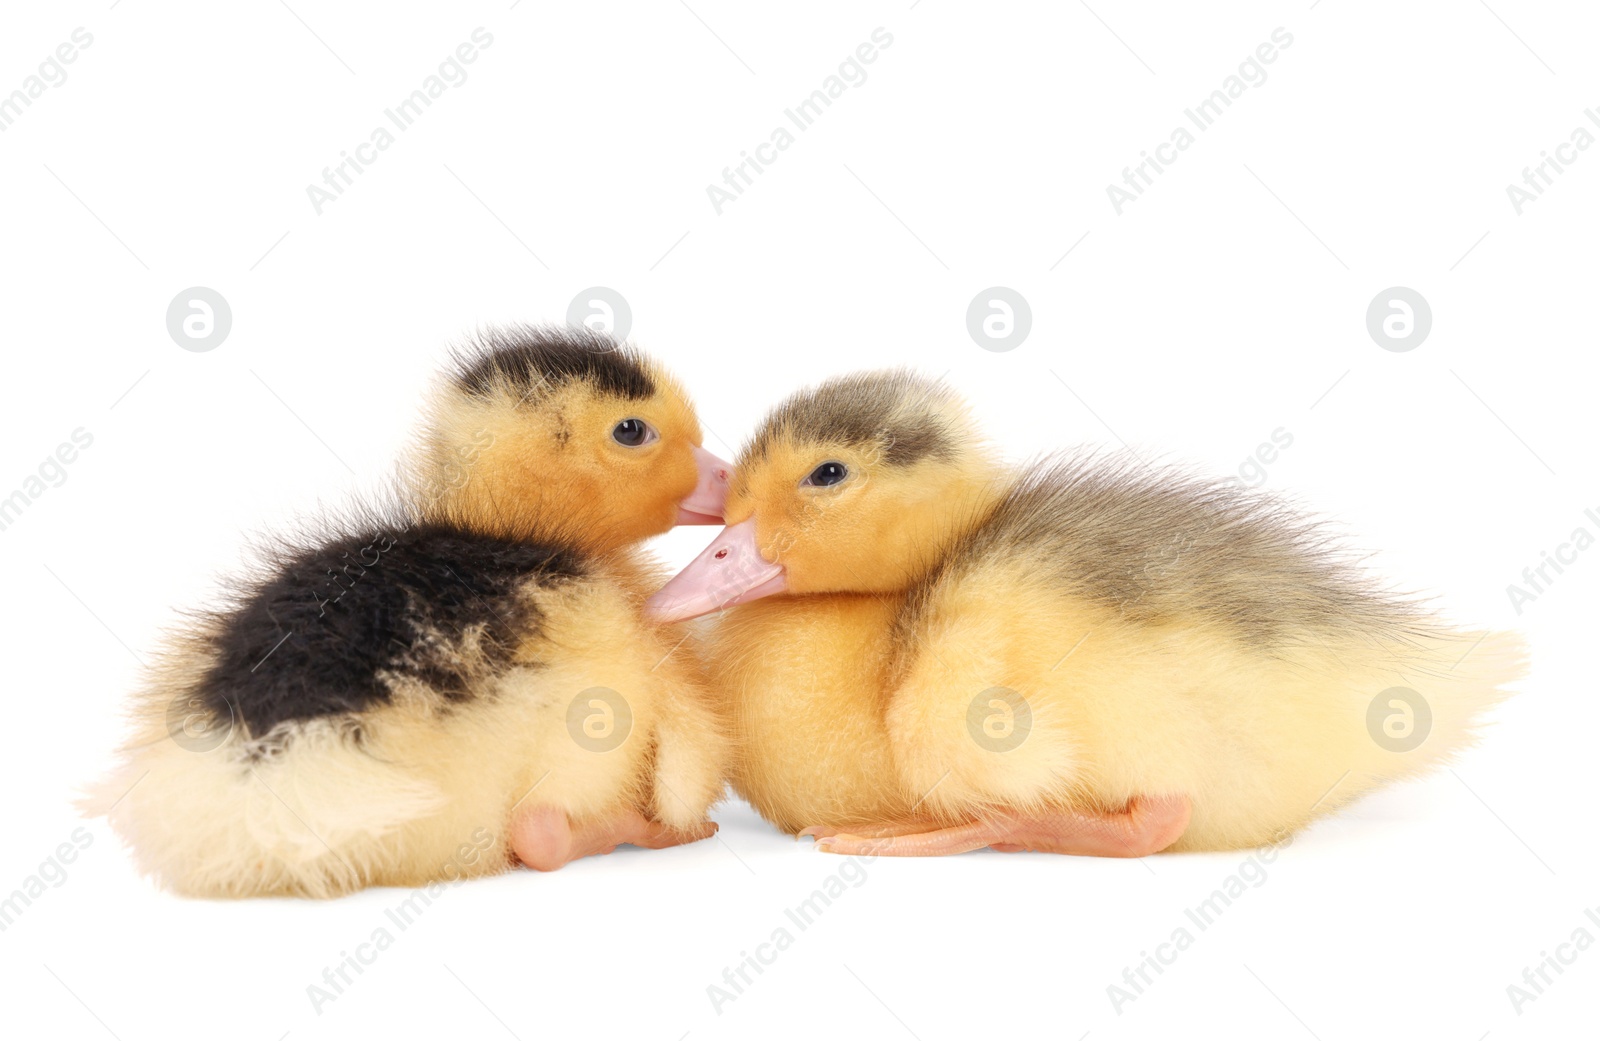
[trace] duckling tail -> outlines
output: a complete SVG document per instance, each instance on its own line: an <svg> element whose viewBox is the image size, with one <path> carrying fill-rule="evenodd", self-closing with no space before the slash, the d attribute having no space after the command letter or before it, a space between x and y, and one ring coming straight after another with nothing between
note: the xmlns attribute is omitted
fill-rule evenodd
<svg viewBox="0 0 1600 1041"><path fill-rule="evenodd" d="M1486 712L1510 694L1510 687L1527 672L1528 652L1525 641L1518 633L1485 631L1441 631L1421 634L1392 649L1386 668L1376 668L1362 678L1366 729L1370 743L1364 766L1376 783L1411 776L1449 762L1476 741Z"/></svg>
<svg viewBox="0 0 1600 1041"><path fill-rule="evenodd" d="M237 732L211 747L181 742L150 728L124 748L121 761L107 777L89 787L76 806L86 817L104 817L128 846L140 871L179 893L207 897L243 897L278 893L329 898L370 883L381 868L381 846L402 824L438 810L441 793L371 759L329 725L299 733L282 755L254 759Z"/></svg>

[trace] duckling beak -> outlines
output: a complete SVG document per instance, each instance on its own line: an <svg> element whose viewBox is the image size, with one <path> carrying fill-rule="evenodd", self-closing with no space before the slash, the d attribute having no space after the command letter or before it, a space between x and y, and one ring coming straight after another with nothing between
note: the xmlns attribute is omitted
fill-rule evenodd
<svg viewBox="0 0 1600 1041"><path fill-rule="evenodd" d="M751 518L727 528L682 571L646 602L644 612L646 619L656 623L681 621L784 591L786 587L784 566L764 560L757 546L755 518Z"/></svg>
<svg viewBox="0 0 1600 1041"><path fill-rule="evenodd" d="M692 450L698 473L698 482L692 493L679 504L678 524L722 524L732 465L698 446L693 446Z"/></svg>

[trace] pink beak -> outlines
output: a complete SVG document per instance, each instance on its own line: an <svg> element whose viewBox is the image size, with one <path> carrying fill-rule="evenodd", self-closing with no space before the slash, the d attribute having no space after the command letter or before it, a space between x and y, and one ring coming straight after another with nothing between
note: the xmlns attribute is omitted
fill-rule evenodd
<svg viewBox="0 0 1600 1041"><path fill-rule="evenodd" d="M678 524L722 524L732 466L699 446L693 446L692 450L698 473L696 488L679 505Z"/></svg>
<svg viewBox="0 0 1600 1041"><path fill-rule="evenodd" d="M767 562L757 547L755 517L727 528L682 571L646 602L644 612L648 620L659 623L680 621L784 591L786 584L783 565Z"/></svg>

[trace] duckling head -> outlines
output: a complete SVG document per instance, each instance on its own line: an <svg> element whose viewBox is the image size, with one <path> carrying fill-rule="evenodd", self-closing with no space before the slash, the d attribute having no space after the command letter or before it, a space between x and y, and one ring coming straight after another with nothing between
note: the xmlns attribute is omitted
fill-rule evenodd
<svg viewBox="0 0 1600 1041"><path fill-rule="evenodd" d="M903 591L938 561L951 540L969 527L992 497L1000 475L994 456L976 433L960 398L937 382L900 370L839 377L793 396L771 412L739 456L726 505L727 528L692 563L648 601L647 615L660 622L680 620L773 594Z"/></svg>
<svg viewBox="0 0 1600 1041"><path fill-rule="evenodd" d="M413 476L425 517L511 538L556 538L601 553L659 534L679 523L721 524L731 466L702 448L702 430L690 400L679 383L654 360L591 329L520 326L490 330L459 351L437 395Z"/></svg>

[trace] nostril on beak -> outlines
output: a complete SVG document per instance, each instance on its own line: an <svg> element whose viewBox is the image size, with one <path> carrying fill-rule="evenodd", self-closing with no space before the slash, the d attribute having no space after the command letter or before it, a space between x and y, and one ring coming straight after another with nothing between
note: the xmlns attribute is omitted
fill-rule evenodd
<svg viewBox="0 0 1600 1041"><path fill-rule="evenodd" d="M726 558L729 551L725 547L717 551L714 555L715 559L721 560Z"/></svg>

